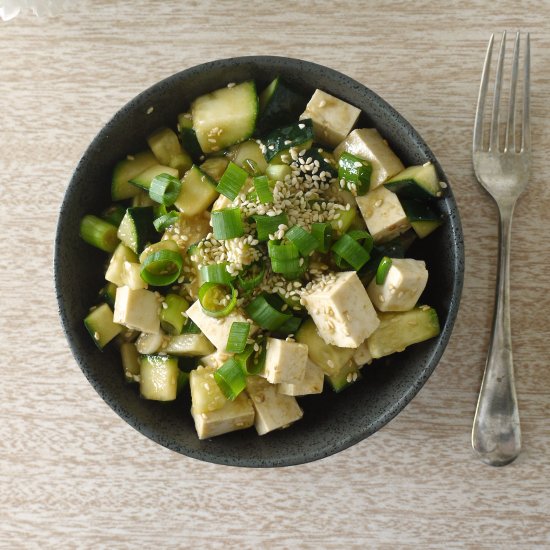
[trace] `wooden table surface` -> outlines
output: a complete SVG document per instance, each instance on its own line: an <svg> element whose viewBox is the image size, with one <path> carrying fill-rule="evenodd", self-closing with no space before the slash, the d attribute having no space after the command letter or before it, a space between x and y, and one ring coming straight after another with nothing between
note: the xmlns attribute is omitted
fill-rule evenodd
<svg viewBox="0 0 550 550"><path fill-rule="evenodd" d="M534 548L550 547L550 368L547 351L550 271L547 267L550 136L550 5L548 1L378 2L204 2L88 1L77 2L72 12L48 19L26 13L0 26L0 214L5 242L0 281L0 547L5 548L124 548L397 548L401 547ZM249 470L202 463L168 451L131 429L106 405L86 381L69 350L58 320L52 273L53 240L59 208L72 171L91 139L109 118L134 95L165 76L207 60L247 54L277 54L298 57L335 67L378 92L415 125L443 164L458 202L464 227L467 261L463 299L452 339L436 372L409 406L380 432L342 453L314 463L284 469ZM488 343L495 276L497 216L493 203L477 184L471 166L471 131L481 67L489 33L520 28L532 32L533 175L529 191L518 203L514 226L511 271L513 338L524 447L521 457L510 466L496 470L475 460L470 447L470 431Z"/></svg>

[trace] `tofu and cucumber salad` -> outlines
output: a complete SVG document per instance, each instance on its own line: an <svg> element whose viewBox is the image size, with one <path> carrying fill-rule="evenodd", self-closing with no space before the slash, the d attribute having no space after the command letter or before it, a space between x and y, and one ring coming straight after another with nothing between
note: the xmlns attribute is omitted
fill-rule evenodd
<svg viewBox="0 0 550 550"><path fill-rule="evenodd" d="M300 396L342 390L359 380L365 365L440 334L437 312L420 298L430 278L424 262L406 255L413 240L426 238L444 222L436 203L445 191L433 165L405 166L376 129L357 127L361 110L319 89L307 98L277 77L262 90L255 81L234 82L196 98L171 126L160 128L147 137L148 150L131 152L114 167L111 185L112 203L102 212L83 216L79 233L86 242L108 253L104 286L83 322L98 348L115 345L120 353L122 377L137 385L144 400L173 401L190 392L191 410L198 437L203 439L254 426L259 436L288 426L301 418Z"/></svg>

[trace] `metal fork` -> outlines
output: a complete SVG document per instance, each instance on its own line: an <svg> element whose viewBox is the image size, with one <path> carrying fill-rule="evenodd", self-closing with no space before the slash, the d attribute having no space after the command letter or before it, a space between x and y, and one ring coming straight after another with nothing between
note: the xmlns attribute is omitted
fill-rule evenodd
<svg viewBox="0 0 550 550"><path fill-rule="evenodd" d="M531 147L529 105L530 77L530 50L529 33L525 38L522 112L519 127L522 139L518 150L516 146L516 96L520 48L520 32L515 35L506 126L503 148L499 136L501 116L500 100L503 83L503 70L505 54L506 31L502 36L496 71L488 148L484 147L483 132L483 123L494 37L490 38L483 69L474 126L473 145L473 161L475 173L479 182L494 199L499 211L499 251L496 296L491 338L487 359L472 430L472 447L482 461L493 466L503 466L510 463L519 455L521 448L521 433L517 398L515 389L510 322L509 297L510 238L513 212L517 199L527 186L529 176Z"/></svg>

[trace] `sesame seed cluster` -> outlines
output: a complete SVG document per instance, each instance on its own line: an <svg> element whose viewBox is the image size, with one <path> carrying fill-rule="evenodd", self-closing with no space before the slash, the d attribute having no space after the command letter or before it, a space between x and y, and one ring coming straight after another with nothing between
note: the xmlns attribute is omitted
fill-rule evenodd
<svg viewBox="0 0 550 550"><path fill-rule="evenodd" d="M267 270L263 283L252 293L252 297L260 292L279 293L288 298L296 298L297 303L303 293L325 283L329 274L329 266L311 257L310 269L304 274L304 281L288 281L282 275L271 272L267 247L257 240L255 230L256 225L252 220L255 215L275 216L285 213L288 218L288 224L280 224L275 232L269 235L269 240L282 240L290 227L297 225L311 231L312 224L319 222L335 222L337 227L341 227L342 223L338 218L340 211L349 210L351 206L342 197L338 197L338 179L332 177L331 173L321 169L320 161L307 155L306 150L289 149L291 172L281 180L275 182L273 190L273 201L263 205L258 199L243 191L234 199L231 205L240 208L246 233L241 237L224 240L216 240L211 232L197 244L190 258L199 267L215 263L228 262L227 269L231 275L237 275L247 266L255 262L265 262ZM248 298L240 298L240 305L244 305ZM265 150L265 145L258 141L261 149Z"/></svg>

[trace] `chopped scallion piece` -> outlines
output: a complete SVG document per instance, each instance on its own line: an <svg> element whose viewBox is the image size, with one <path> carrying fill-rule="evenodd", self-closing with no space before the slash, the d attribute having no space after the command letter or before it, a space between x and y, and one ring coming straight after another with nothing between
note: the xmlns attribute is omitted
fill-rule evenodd
<svg viewBox="0 0 550 550"><path fill-rule="evenodd" d="M184 326L182 332L182 334L200 334L201 332L200 328L189 318L187 318L187 321Z"/></svg>
<svg viewBox="0 0 550 550"><path fill-rule="evenodd" d="M283 261L295 259L299 259L299 251L297 247L293 242L281 243L271 240L268 243L268 254L272 260L278 260Z"/></svg>
<svg viewBox="0 0 550 550"><path fill-rule="evenodd" d="M333 231L332 224L325 222L317 222L312 224L311 230L311 234L316 238L317 242L317 246L316 250L322 253L325 253L329 251L332 238Z"/></svg>
<svg viewBox="0 0 550 550"><path fill-rule="evenodd" d="M164 173L154 176L149 189L149 195L151 199L166 206L172 205L178 197L181 187L181 182L177 177Z"/></svg>
<svg viewBox="0 0 550 550"><path fill-rule="evenodd" d="M206 282L201 285L198 294L199 301L205 313L212 317L218 318L226 316L235 308L237 300L238 294L236 290L233 286L210 282Z"/></svg>
<svg viewBox="0 0 550 550"><path fill-rule="evenodd" d="M179 212L175 211L171 211L157 218L152 222L157 232L163 232L169 227L175 224L179 219Z"/></svg>
<svg viewBox="0 0 550 550"><path fill-rule="evenodd" d="M344 234L332 245L331 249L336 257L336 264L341 268L346 268L349 264L353 269L358 270L369 260L370 256L368 252L354 239L348 234Z"/></svg>
<svg viewBox="0 0 550 550"><path fill-rule="evenodd" d="M234 358L229 358L214 374L214 378L225 397L230 400L234 400L246 387L246 376L239 362Z"/></svg>
<svg viewBox="0 0 550 550"><path fill-rule="evenodd" d="M347 232L347 234L362 245L363 248L369 253L371 252L374 245L374 241L372 235L366 231L362 230L351 230Z"/></svg>
<svg viewBox="0 0 550 550"><path fill-rule="evenodd" d="M119 243L116 226L100 218L93 215L85 215L82 219L80 225L80 235L84 241L91 245L96 247L106 252L113 252Z"/></svg>
<svg viewBox="0 0 550 550"><path fill-rule="evenodd" d="M283 334L287 335L292 334L296 334L303 320L302 318L293 316L289 319L282 325L277 329L277 332Z"/></svg>
<svg viewBox="0 0 550 550"><path fill-rule="evenodd" d="M255 344L247 344L244 351L234 356L239 362L247 375L255 375L260 373L264 370L266 353L266 348L265 341L261 336Z"/></svg>
<svg viewBox="0 0 550 550"><path fill-rule="evenodd" d="M175 251L167 249L159 249L146 256L142 262L140 276L146 282L154 286L166 286L171 284L179 278L183 263L181 255Z"/></svg>
<svg viewBox="0 0 550 550"><path fill-rule="evenodd" d="M251 325L247 322L242 322L234 321L231 326L226 346L226 352L231 353L242 353L245 349Z"/></svg>
<svg viewBox="0 0 550 550"><path fill-rule="evenodd" d="M229 207L218 210L213 210L211 213L211 222L212 224L214 237L219 240L225 240L239 237L244 234L244 228L242 220L240 207Z"/></svg>
<svg viewBox="0 0 550 550"><path fill-rule="evenodd" d="M302 256L307 257L318 247L319 243L316 237L314 236L302 227L296 225L292 227L285 233L285 237L296 246Z"/></svg>
<svg viewBox="0 0 550 550"><path fill-rule="evenodd" d="M389 256L384 256L380 261L376 273L376 285L380 285L384 284L388 273L392 265L392 260Z"/></svg>
<svg viewBox="0 0 550 550"><path fill-rule="evenodd" d="M268 330L276 330L293 316L289 313L285 313L280 311L271 304L269 300L273 300L273 297L264 293L258 296L248 304L245 309L248 316L257 324L262 328Z"/></svg>
<svg viewBox="0 0 550 550"><path fill-rule="evenodd" d="M370 187L370 182L372 171L372 167L371 163L347 152L343 152L339 160L338 177L340 181L344 180L348 190L352 191L356 191L357 195L363 195L367 193Z"/></svg>
<svg viewBox="0 0 550 550"><path fill-rule="evenodd" d="M178 373L177 386L177 395L179 395L185 388L188 384L190 375L189 374L189 373L181 370L180 369Z"/></svg>
<svg viewBox="0 0 550 550"><path fill-rule="evenodd" d="M253 183L256 190L257 196L260 203L264 204L268 203L273 202L274 199L272 191L269 185L269 181L266 175L254 177Z"/></svg>
<svg viewBox="0 0 550 550"><path fill-rule="evenodd" d="M230 161L218 183L216 190L231 200L234 200L238 195L249 176L248 172L234 163Z"/></svg>
<svg viewBox="0 0 550 550"><path fill-rule="evenodd" d="M261 172L259 169L257 162L252 159L245 159L242 164L242 167L252 176L257 176L261 174Z"/></svg>
<svg viewBox="0 0 550 550"><path fill-rule="evenodd" d="M268 241L268 251L271 262L271 267L273 272L282 274L285 278L294 279L302 275L305 262L304 258L300 258L299 251L296 245L292 241L282 244L273 241Z"/></svg>
<svg viewBox="0 0 550 550"><path fill-rule="evenodd" d="M227 263L225 262L223 263L206 265L201 267L199 271L201 283L211 282L226 285L230 285L233 278L227 271Z"/></svg>
<svg viewBox="0 0 550 550"><path fill-rule="evenodd" d="M240 287L245 291L253 290L255 288L262 282L265 275L266 269L265 263L255 262L246 268L246 270L240 272L237 278L238 283Z"/></svg>
<svg viewBox="0 0 550 550"><path fill-rule="evenodd" d="M118 227L124 216L126 212L126 208L125 208L119 204L116 204L109 207L101 213L101 217L106 221Z"/></svg>
<svg viewBox="0 0 550 550"><path fill-rule="evenodd" d="M284 213L274 216L260 215L252 216L256 223L256 227L257 237L259 241L266 241L269 239L269 235L278 231L278 228L280 224L288 225L288 216Z"/></svg>

